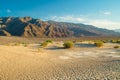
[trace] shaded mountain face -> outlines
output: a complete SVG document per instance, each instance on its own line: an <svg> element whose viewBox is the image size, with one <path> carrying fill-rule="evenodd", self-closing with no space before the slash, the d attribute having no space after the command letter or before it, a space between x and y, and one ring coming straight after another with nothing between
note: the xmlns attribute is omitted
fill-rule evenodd
<svg viewBox="0 0 120 80"><path fill-rule="evenodd" d="M4 17L0 19L1 21L1 26L0 30L2 31L3 30L12 35L13 36L17 36L32 37L69 37L73 35L72 31L68 30L66 29L68 28L64 28L58 27L54 25L52 25L47 22L42 21L38 19L33 19L29 17L25 17L21 18L17 17ZM0 35L2 35L1 33Z"/></svg>
<svg viewBox="0 0 120 80"><path fill-rule="evenodd" d="M63 22L47 21L43 21L38 19L34 19L29 17L4 17L0 18L0 35L3 36L16 36L33 37L71 37L75 36L73 37L88 36L105 36L114 35L118 35L118 33L113 31L99 28L93 27L95 26L81 24L67 23Z"/></svg>

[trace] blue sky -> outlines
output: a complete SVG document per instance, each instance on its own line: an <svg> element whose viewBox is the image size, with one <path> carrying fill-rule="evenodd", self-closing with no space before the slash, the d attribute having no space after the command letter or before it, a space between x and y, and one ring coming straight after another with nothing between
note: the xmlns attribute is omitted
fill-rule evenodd
<svg viewBox="0 0 120 80"><path fill-rule="evenodd" d="M101 28L113 29L117 29L120 28L120 9L119 11L120 5L120 0L0 0L0 17L7 16L17 16L21 17L28 16L35 18L38 18L44 20L52 20L66 22L81 23L93 25L97 26Z"/></svg>

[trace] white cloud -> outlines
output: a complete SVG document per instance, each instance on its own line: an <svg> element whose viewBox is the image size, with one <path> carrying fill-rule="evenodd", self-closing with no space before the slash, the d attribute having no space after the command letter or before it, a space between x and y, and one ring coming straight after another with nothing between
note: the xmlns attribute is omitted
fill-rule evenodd
<svg viewBox="0 0 120 80"><path fill-rule="evenodd" d="M83 18L83 15L82 18L78 16L79 17L72 16L68 15L70 16L51 16L50 19L51 20L63 22L67 22L78 23L82 23L90 25L93 25L100 28L113 29L120 29L120 23L119 22L115 22L108 20L107 20L103 19L105 20L101 19L100 20L98 19L99 20L91 19Z"/></svg>
<svg viewBox="0 0 120 80"><path fill-rule="evenodd" d="M110 15L113 14L109 11L103 11L102 13L105 15Z"/></svg>
<svg viewBox="0 0 120 80"><path fill-rule="evenodd" d="M6 10L7 13L11 13L12 11L9 9Z"/></svg>
<svg viewBox="0 0 120 80"><path fill-rule="evenodd" d="M50 19L52 20L64 22L75 22L73 23L83 22L85 20L79 17L76 17L68 15L69 16L51 16Z"/></svg>
<svg viewBox="0 0 120 80"><path fill-rule="evenodd" d="M115 22L106 20L92 20L87 23L101 28L114 29L119 29L120 27L120 23L119 22Z"/></svg>

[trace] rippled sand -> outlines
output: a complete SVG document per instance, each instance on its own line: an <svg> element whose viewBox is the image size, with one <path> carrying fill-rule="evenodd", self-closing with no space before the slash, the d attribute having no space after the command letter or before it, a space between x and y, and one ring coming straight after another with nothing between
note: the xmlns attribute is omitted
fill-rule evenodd
<svg viewBox="0 0 120 80"><path fill-rule="evenodd" d="M120 80L120 51L119 49L107 48L82 48L64 49L58 49L53 47L42 49L39 51L37 51L37 48L32 48L34 47L33 45L28 47L18 46L8 46L0 45L0 80Z"/></svg>

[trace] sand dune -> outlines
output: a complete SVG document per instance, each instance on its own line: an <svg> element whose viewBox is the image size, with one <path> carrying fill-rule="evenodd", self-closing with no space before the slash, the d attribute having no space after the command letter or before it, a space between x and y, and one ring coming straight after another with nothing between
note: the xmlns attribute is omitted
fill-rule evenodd
<svg viewBox="0 0 120 80"><path fill-rule="evenodd" d="M0 45L0 80L120 80L120 50L106 47L107 48L82 48L64 49L58 49L54 47L55 45L53 44L48 47L44 49L41 49L41 51L37 51L37 45L31 45L27 47L21 46L8 46ZM56 49L51 49L54 48Z"/></svg>

